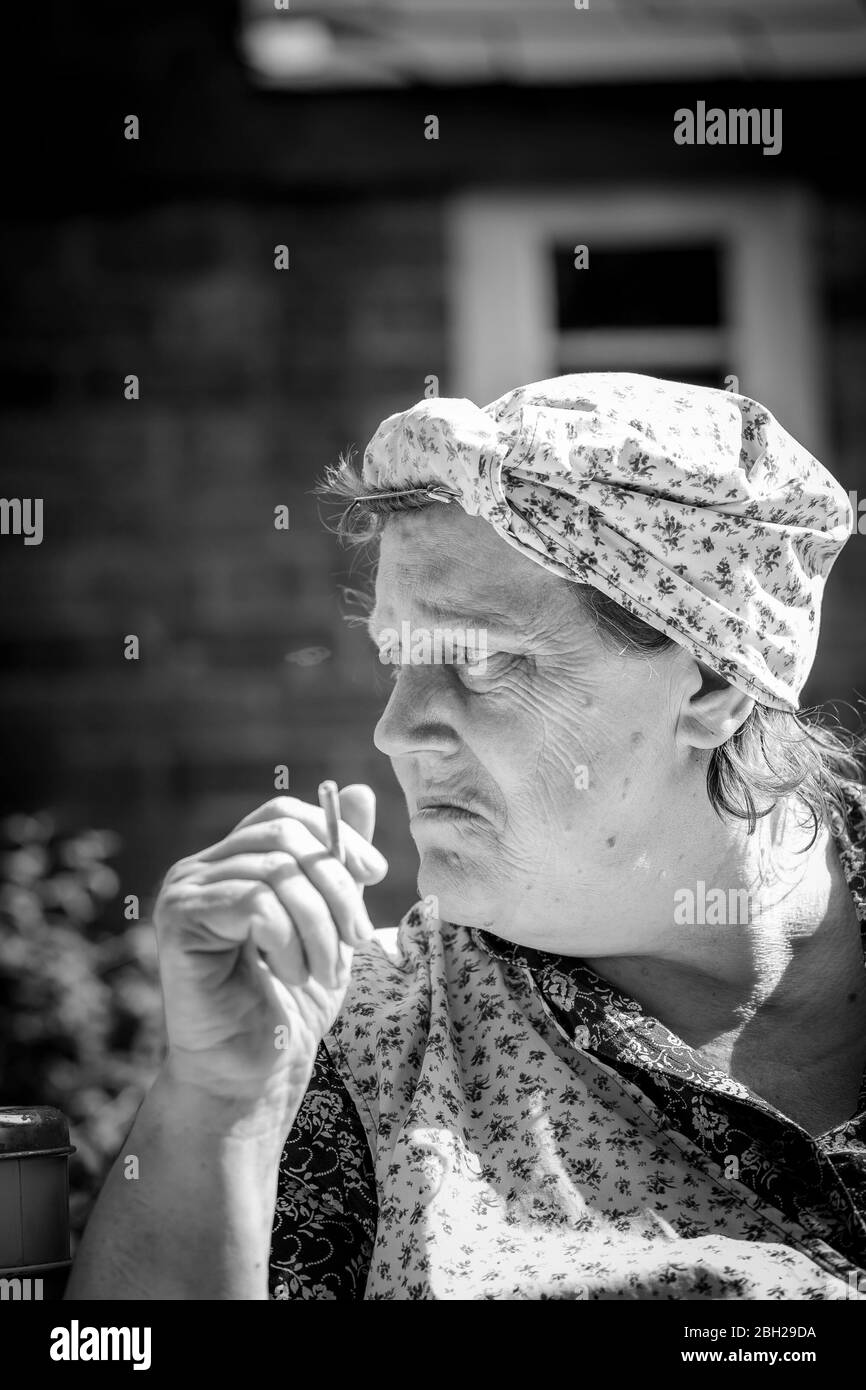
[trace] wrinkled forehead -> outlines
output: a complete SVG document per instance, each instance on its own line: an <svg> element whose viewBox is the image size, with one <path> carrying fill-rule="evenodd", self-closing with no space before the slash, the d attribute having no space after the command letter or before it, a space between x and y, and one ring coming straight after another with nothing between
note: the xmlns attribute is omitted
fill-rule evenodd
<svg viewBox="0 0 866 1390"><path fill-rule="evenodd" d="M435 504L415 512L398 514L388 519L381 538L375 589L376 601L370 625L383 626L404 615L408 606L420 613L425 611L432 620L464 617L508 623L521 632L529 628L563 586L563 582L507 544L484 518L468 516L459 505Z"/></svg>

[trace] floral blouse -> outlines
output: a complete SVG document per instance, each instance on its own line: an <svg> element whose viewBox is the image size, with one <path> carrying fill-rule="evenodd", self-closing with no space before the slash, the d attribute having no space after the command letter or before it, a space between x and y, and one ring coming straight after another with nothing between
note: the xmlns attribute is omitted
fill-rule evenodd
<svg viewBox="0 0 866 1390"><path fill-rule="evenodd" d="M320 1048L310 1085L282 1154L270 1260L270 1292L273 1299L866 1299L866 1075L854 1116L816 1138L760 1097L718 1069L580 960L510 944L489 933L439 921L419 902L402 918L393 955L376 940L357 950L344 1009ZM832 832L866 941L866 787L845 783L850 825L833 813Z"/></svg>

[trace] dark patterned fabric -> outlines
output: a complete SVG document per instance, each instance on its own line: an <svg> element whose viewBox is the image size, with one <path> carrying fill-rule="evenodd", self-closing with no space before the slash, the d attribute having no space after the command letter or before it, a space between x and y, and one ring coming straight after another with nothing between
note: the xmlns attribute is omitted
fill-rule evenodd
<svg viewBox="0 0 866 1390"><path fill-rule="evenodd" d="M323 1043L318 1052L310 1085L282 1155L270 1261L270 1292L273 1299L349 1300L362 1298L372 1251L377 1219L375 1179L366 1135L348 1093Z"/></svg>
<svg viewBox="0 0 866 1390"><path fill-rule="evenodd" d="M624 1080L659 1113L666 1133L682 1137L728 1173L733 1159L737 1182L813 1237L821 1264L844 1280L853 1269L866 1269L866 1073L855 1116L815 1138L729 1075L708 1065L699 1054L581 961L507 943L489 932L468 933L487 958L501 962L512 978L523 975L564 1038ZM283 1153L271 1256L271 1291L273 1298L363 1299L371 1265L379 1216L369 1117L366 1125L325 1045L321 1046L312 1081ZM848 825L834 814L831 828L860 923L866 954L866 788L846 783ZM687 1236L688 1219L679 1218L675 1234ZM428 1297L420 1288L395 1296ZM377 1280L387 1283L388 1271L380 1268Z"/></svg>

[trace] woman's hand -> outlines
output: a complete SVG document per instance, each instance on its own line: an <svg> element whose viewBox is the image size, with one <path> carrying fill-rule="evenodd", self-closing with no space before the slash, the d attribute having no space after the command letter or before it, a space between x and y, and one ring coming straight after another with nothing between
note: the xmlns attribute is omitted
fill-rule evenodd
<svg viewBox="0 0 866 1390"><path fill-rule="evenodd" d="M375 931L363 903L363 885L378 882L387 874L387 862L370 843L375 821L375 795L367 785L357 784L342 790L340 799L346 860L345 868L329 851L323 810L290 797L275 798L248 816L222 841L175 864L166 877L154 909L169 1045L166 1065L173 1078L219 1100L257 1102L296 1108L298 1091L305 1090L319 1043L336 1019L346 991L355 947Z"/></svg>

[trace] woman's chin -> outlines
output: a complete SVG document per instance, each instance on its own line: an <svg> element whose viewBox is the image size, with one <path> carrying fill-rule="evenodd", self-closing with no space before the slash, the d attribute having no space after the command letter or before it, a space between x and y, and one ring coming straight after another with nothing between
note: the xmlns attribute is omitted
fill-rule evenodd
<svg viewBox="0 0 866 1390"><path fill-rule="evenodd" d="M434 915L441 920L464 926L481 926L490 920L491 906L489 894L485 894L482 881L470 863L454 864L452 853L447 856L448 863L443 862L443 856L434 852L423 855L417 881L419 895L429 901Z"/></svg>

